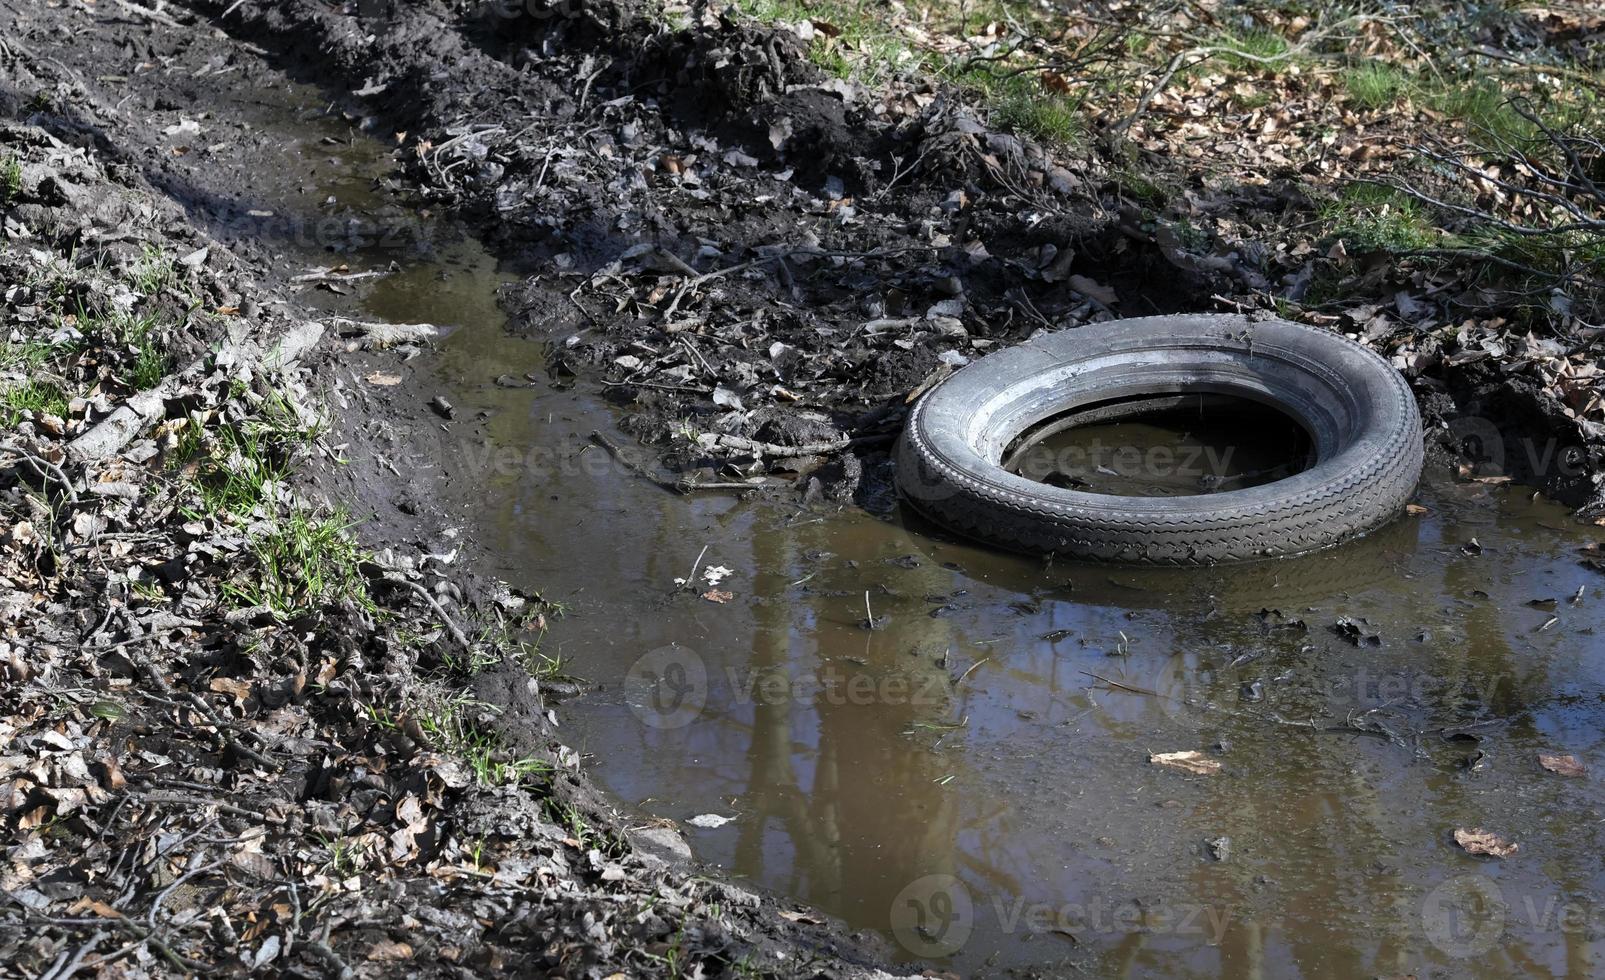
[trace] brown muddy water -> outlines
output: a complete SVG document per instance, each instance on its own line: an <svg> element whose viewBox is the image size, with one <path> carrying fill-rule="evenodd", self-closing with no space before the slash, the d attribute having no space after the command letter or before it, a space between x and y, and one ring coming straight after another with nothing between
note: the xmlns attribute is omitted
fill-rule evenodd
<svg viewBox="0 0 1605 980"><path fill-rule="evenodd" d="M563 706L565 736L627 809L680 822L702 861L892 938L909 963L968 973L1018 966L1124 976L1598 975L1605 927L1605 805L1596 771L1605 770L1604 578L1578 560L1602 536L1521 487L1462 483L1430 470L1418 497L1425 509L1342 549L1275 563L1185 571L1050 565L957 541L905 512L888 518L728 496L677 497L624 470L588 441L598 429L627 444L595 387L556 385L544 374L545 342L509 337L493 294L506 272L474 241L446 236L424 248L355 247L340 257L355 267L398 270L334 301L384 318L455 325L426 366L460 414L445 436L469 463L456 480L473 506L471 531L497 552L489 572L570 606L545 643L595 689ZM372 181L386 167L382 147L315 110L316 94L287 88L278 126L287 164L316 178L298 200L314 214L331 195L346 209L391 208ZM1219 445L1218 438L1146 419L1062 435L1056 447ZM1483 828L1520 844L1508 859L1470 856L1453 843L1456 828ZM1150 752L1202 751L1221 771L1200 777L1148 762ZM1570 779L1541 769L1538 752L1574 753L1592 772ZM1289 461L1286 437L1274 433L1242 473ZM529 388L498 387L494 378L532 372ZM1165 473L1149 493L1198 477ZM294 262L320 259L285 245Z"/></svg>

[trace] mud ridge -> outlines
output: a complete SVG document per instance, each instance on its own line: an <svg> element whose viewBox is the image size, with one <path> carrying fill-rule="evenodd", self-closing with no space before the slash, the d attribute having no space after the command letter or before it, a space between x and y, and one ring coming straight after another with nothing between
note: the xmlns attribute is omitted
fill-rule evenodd
<svg viewBox="0 0 1605 980"><path fill-rule="evenodd" d="M557 342L556 365L601 377L672 469L691 481L753 480L757 485L884 507L886 460L869 437L894 429L906 398L987 350L1094 320L1167 312L1260 308L1304 289L1296 275L1277 281L1265 242L1182 243L1109 175L1123 158L1056 153L989 127L950 93L915 80L871 90L823 75L807 58L793 30L754 26L698 7L691 23L671 25L648 3L482 5L434 2L355 5L336 11L311 2L239 6L220 23L241 35L274 37L293 66L344 86L386 128L409 133L408 172L426 192L462 209L490 240L541 269L505 297L524 330ZM1605 450L1600 428L1565 413L1549 392L1534 388L1535 410L1491 419L1510 444L1547 445L1558 423L1581 454L1576 467L1519 473L1574 507L1596 499ZM1434 423L1481 417L1494 391L1440 365L1411 376ZM1232 205L1267 216L1314 207L1295 181L1239 189ZM852 443L852 463L786 452L783 446ZM769 453L732 451L727 436L773 448ZM1509 378L1498 398L1524 398L1522 381Z"/></svg>

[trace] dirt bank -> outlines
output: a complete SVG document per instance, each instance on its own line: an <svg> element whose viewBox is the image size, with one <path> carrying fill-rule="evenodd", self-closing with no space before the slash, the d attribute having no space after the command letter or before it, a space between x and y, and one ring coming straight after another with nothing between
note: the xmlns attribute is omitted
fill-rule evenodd
<svg viewBox="0 0 1605 980"><path fill-rule="evenodd" d="M1482 267L1420 268L1312 229L1335 180L1290 167L1266 175L1212 172L1148 151L1133 165L1129 147L1046 152L1030 139L995 129L951 90L907 77L870 89L823 72L798 34L701 8L674 14L647 4L450 4L205 4L225 28L274 43L291 65L346 87L354 105L401 138L409 174L427 194L460 210L500 247L537 270L504 298L523 330L554 342L553 367L599 375L683 484L741 482L888 507L886 453L909 395L990 349L1094 320L1180 310L1265 309L1341 330L1387 354L1413 379L1437 444L1480 463L1479 475L1515 475L1575 506L1597 505L1603 438L1589 368L1599 334L1559 299L1552 316L1534 318L1518 283L1491 282ZM1154 186L1186 186L1184 194L1133 193L1133 166Z"/></svg>
<svg viewBox="0 0 1605 980"><path fill-rule="evenodd" d="M439 420L416 391L366 399L347 387L352 377L402 373L418 341L385 344L374 330L311 307L289 276L318 254L347 247L345 221L315 228L293 198L304 173L259 175L271 132L251 123L284 83L251 46L166 16L7 4L0 133L5 419L0 476L4 522L0 718L0 812L15 843L0 870L0 957L26 975L67 976L86 968L162 973L268 970L309 975L724 973L874 975L875 949L740 886L700 877L673 827L632 825L605 802L553 731L545 694L563 687L535 646L551 606L476 577L427 477L398 473L388 454ZM371 499L406 501L375 512Z"/></svg>

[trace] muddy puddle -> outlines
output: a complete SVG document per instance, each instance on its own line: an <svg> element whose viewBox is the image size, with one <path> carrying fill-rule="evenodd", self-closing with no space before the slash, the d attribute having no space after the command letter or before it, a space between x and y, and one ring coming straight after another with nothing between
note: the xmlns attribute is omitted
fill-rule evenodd
<svg viewBox="0 0 1605 980"><path fill-rule="evenodd" d="M1540 768L1538 752L1571 753L1594 769L1605 765L1603 576L1579 564L1579 551L1601 537L1520 487L1461 483L1432 470L1418 496L1424 510L1338 551L1261 565L1181 572L1047 565L957 542L909 514L880 517L720 495L678 497L624 470L590 440L599 430L626 444L600 391L548 378L543 343L507 336L494 289L509 276L478 244L419 222L424 246L302 249L270 224L249 232L282 242L290 264L339 261L392 274L308 298L369 316L456 326L424 367L459 411L447 434L467 461L453 479L472 508L472 533L497 553L489 573L569 605L545 646L596 689L564 705L566 738L626 808L680 822L700 858L744 879L892 937L903 957L967 973L1029 964L1124 975L1341 976L1446 971L1457 975L1598 974L1596 942L1605 929L1604 804L1595 775L1571 779ZM234 209L340 217L395 210L373 179L385 168L384 148L319 110L314 92L290 89L258 121L307 176L292 189ZM1467 855L1452 840L1456 828L1485 828L1521 845L1504 861ZM1215 775L1193 775L1148 762L1149 754L1189 750L1220 764ZM1283 451L1275 438L1244 465L1254 471ZM1133 432L1103 430L1104 443L1133 442Z"/></svg>

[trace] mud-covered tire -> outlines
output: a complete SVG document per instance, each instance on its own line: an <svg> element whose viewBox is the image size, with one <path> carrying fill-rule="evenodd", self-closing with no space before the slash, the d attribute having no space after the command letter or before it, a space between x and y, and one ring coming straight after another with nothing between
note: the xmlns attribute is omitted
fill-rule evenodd
<svg viewBox="0 0 1605 980"><path fill-rule="evenodd" d="M979 359L925 394L913 408L898 447L897 478L901 495L924 514L964 535L1017 551L1089 560L1160 564L1197 564L1292 555L1321 549L1376 528L1398 514L1418 484L1423 458L1420 416L1407 383L1383 358L1338 334L1285 321L1232 315L1172 315L1123 320L1057 332ZM1091 493L1040 484L1005 470L999 463L1018 437L1047 421L1099 403L1184 392L1225 394L1257 401L1282 412L1305 427L1313 447L1314 465L1284 480L1228 492L1170 497L1130 497Z"/></svg>

